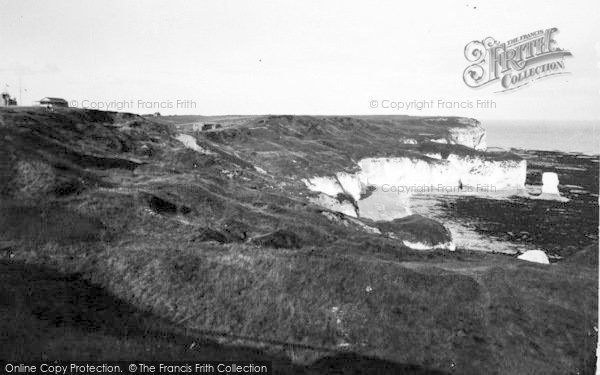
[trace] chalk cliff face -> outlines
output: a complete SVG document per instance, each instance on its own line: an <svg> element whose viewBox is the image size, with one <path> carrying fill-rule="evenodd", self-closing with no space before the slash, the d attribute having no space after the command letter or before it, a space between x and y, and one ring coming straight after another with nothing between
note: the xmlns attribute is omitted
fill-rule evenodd
<svg viewBox="0 0 600 375"><path fill-rule="evenodd" d="M488 160L478 157L465 157L452 154L445 159L414 159L406 157L394 158L369 158L359 161L360 172L355 175L362 186L374 185L382 187L386 185L390 188L396 187L399 193L423 192L428 188L438 193L455 192L469 188L477 190L486 186L501 190L524 187L526 175L526 162L522 160Z"/></svg>
<svg viewBox="0 0 600 375"><path fill-rule="evenodd" d="M303 179L310 190L334 197L340 194L349 195L360 205L361 199L371 186L382 192L394 195L393 204L389 204L393 218L405 216L411 214L408 202L396 196L427 193L436 194L461 193L486 193L504 191L509 194L524 188L526 176L526 160L487 160L481 157L461 156L451 154L445 159L427 158L419 159L406 157L386 158L364 158L357 163L359 170L353 174L341 172L329 177L325 176ZM370 217L367 215L356 212L359 216ZM381 215L376 215L375 219L381 219Z"/></svg>

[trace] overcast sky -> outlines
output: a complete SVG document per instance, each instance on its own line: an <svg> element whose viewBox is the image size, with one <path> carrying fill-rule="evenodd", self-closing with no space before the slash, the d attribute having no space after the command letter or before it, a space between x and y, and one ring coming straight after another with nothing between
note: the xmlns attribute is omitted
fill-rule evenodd
<svg viewBox="0 0 600 375"><path fill-rule="evenodd" d="M488 119L583 120L600 119L600 1L446 1L268 1L3 1L0 16L0 83L18 98L21 76L23 103L28 104L45 96L57 96L80 103L134 101L133 107L124 110L141 113L154 112L188 114L388 114L459 115ZM570 50L574 56L564 61L570 74L544 79L515 92L495 93L499 86L474 90L463 84L462 75L468 63L464 57L464 47L469 42L490 36L505 41L536 30L555 27L561 31L556 37L559 47ZM371 108L370 101L424 101L474 101L478 99L495 101L496 109L435 109L426 111ZM176 107L177 100L191 101L190 108L139 108L138 100L170 102Z"/></svg>

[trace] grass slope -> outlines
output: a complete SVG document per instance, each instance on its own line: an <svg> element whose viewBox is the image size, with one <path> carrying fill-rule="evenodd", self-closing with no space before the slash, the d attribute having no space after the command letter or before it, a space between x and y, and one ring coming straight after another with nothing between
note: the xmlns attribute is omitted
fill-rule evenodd
<svg viewBox="0 0 600 375"><path fill-rule="evenodd" d="M455 373L467 374L591 373L595 361L597 262L588 247L571 260L550 266L527 264L505 256L468 252L416 252L405 248L400 241L364 231L360 224L328 213L306 201L306 190L294 175L264 174L253 168L254 159L222 139L198 136L200 146L213 152L205 155L188 149L174 139L173 128L141 117L82 110L4 110L0 110L0 150L10 150L2 155L0 221L8 261L1 264L4 334L0 350L6 358L83 357L88 353L142 359L161 352L168 358L225 355L238 359L275 358L282 373L309 372L365 373L369 367L381 373ZM276 117L275 121L280 133L348 127L346 142L356 124L371 127L369 121ZM274 137L270 130L268 138L246 135L249 149L264 141L281 150L267 167L268 171L281 171L283 152L291 136ZM188 341L203 338L198 351L189 351ZM261 118L240 120L250 128ZM347 163L347 154L341 155L339 164Z"/></svg>

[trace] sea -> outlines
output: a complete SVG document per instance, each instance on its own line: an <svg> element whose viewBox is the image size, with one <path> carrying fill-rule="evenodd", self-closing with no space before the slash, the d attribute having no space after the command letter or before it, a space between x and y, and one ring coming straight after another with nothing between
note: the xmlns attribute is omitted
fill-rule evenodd
<svg viewBox="0 0 600 375"><path fill-rule="evenodd" d="M482 125L486 130L488 148L501 148L507 150L514 148L531 150L573 152L588 155L600 155L600 121L527 121L483 120Z"/></svg>

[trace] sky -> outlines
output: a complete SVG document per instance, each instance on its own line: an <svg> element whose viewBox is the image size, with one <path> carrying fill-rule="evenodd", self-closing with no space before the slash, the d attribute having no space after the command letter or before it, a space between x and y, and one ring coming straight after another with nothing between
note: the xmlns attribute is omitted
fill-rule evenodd
<svg viewBox="0 0 600 375"><path fill-rule="evenodd" d="M0 44L2 48L0 64L0 84L25 105L47 96L63 97L78 107L118 109L134 113L191 114L321 114L340 115L363 114L453 115L498 120L600 120L600 0L567 1L410 1L177 1L0 1ZM561 31L555 36L559 47L569 50L574 56L565 60L567 74L540 80L519 90L497 94L499 87L469 88L463 81L463 72L469 64L464 55L465 44L491 36L503 42L532 31L555 27ZM431 108L390 108L392 103L433 101ZM492 108L460 108L477 100L493 102Z"/></svg>

